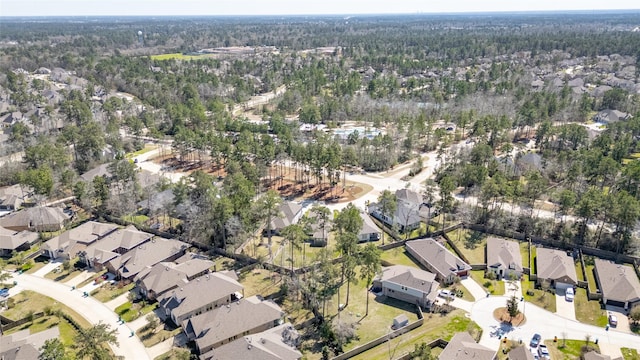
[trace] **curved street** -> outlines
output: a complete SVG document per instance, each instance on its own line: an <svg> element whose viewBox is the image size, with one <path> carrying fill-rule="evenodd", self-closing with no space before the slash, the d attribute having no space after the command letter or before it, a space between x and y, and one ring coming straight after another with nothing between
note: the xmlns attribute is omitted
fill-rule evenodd
<svg viewBox="0 0 640 360"><path fill-rule="evenodd" d="M142 343L137 336L130 336L132 331L126 324L118 325L118 316L113 312L104 304L91 297L83 297L83 293L78 290L74 290L69 286L36 276L28 274L23 274L19 275L14 275L13 280L18 283L12 292L23 290L29 290L37 292L50 297L57 301L66 305L74 310L92 324L105 323L111 325L112 329L118 329L117 338L120 346L110 346L116 356L121 356L125 359L134 359L136 360L151 359Z"/></svg>

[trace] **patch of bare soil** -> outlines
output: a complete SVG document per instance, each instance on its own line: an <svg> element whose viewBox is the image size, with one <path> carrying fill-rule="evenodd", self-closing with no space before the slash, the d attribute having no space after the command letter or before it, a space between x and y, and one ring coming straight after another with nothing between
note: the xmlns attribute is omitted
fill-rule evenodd
<svg viewBox="0 0 640 360"><path fill-rule="evenodd" d="M515 327L523 325L527 321L523 313L519 313L518 315L513 318L511 318L508 312L506 307L502 307L494 310L493 314L495 319L500 322L509 323Z"/></svg>

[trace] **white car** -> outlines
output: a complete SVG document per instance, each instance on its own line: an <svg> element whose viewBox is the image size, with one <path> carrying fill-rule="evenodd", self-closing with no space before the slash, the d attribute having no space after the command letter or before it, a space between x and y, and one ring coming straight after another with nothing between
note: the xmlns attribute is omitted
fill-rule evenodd
<svg viewBox="0 0 640 360"><path fill-rule="evenodd" d="M440 291L438 295L443 298L448 299L454 300L455 298L455 296L451 291L444 289Z"/></svg>
<svg viewBox="0 0 640 360"><path fill-rule="evenodd" d="M538 353L540 357L540 358L549 359L549 353L548 349L545 344L540 344L538 347Z"/></svg>
<svg viewBox="0 0 640 360"><path fill-rule="evenodd" d="M565 296L566 301L571 302L574 300L574 291L572 287L566 289Z"/></svg>

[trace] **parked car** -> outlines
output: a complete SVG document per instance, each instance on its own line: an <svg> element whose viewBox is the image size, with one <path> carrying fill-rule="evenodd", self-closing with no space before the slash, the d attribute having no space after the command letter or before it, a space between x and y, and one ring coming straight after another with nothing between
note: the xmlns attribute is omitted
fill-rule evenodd
<svg viewBox="0 0 640 360"><path fill-rule="evenodd" d="M536 348L540 343L541 339L541 335L536 333L532 338L531 342L530 343L530 347L532 348Z"/></svg>
<svg viewBox="0 0 640 360"><path fill-rule="evenodd" d="M541 344L538 347L538 353L541 358L549 359L549 352L546 346L547 345Z"/></svg>
<svg viewBox="0 0 640 360"><path fill-rule="evenodd" d="M437 294L441 297L447 299L451 299L451 300L455 299L455 296L451 291L444 289Z"/></svg>
<svg viewBox="0 0 640 360"><path fill-rule="evenodd" d="M9 289L7 288L2 288L4 289L0 289L0 297L8 297L9 293Z"/></svg>
<svg viewBox="0 0 640 360"><path fill-rule="evenodd" d="M531 348L530 351L534 359L534 360L538 360L539 358L538 352L536 348Z"/></svg>
<svg viewBox="0 0 640 360"><path fill-rule="evenodd" d="M567 289L565 293L565 297L566 301L572 302L574 299L574 291L571 287Z"/></svg>
<svg viewBox="0 0 640 360"><path fill-rule="evenodd" d="M609 322L610 326L615 327L616 327L618 322L617 319L616 315L609 313Z"/></svg>

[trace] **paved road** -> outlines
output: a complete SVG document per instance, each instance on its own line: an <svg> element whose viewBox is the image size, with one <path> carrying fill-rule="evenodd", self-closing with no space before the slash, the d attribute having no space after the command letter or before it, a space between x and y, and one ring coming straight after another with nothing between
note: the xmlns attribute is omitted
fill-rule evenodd
<svg viewBox="0 0 640 360"><path fill-rule="evenodd" d="M512 339L521 339L527 343L535 333L540 333L544 339L552 339L556 335L560 340L565 332L567 339L585 339L585 335L590 335L593 340L598 339L602 343L618 347L627 347L640 349L640 337L636 335L617 331L615 329L605 330L605 328L589 325L565 318L527 302L528 303L520 303L520 310L524 312L527 320L525 324L516 328L512 328L502 325L502 329L507 331L505 336ZM493 334L495 329L501 328L501 324L493 318L493 312L496 308L505 307L508 296L493 296L476 301L471 308L471 318L484 329L480 343L491 348L498 348L500 340ZM455 300L452 305L456 305Z"/></svg>
<svg viewBox="0 0 640 360"><path fill-rule="evenodd" d="M17 281L16 291L21 290L31 290L48 296L61 303L63 303L71 308L82 316L92 324L105 323L110 325L114 328L118 328L117 338L119 342L119 346L111 346L115 355L122 356L127 360L132 359L138 360L151 359L141 341L136 336L130 337L131 329L126 325L117 325L117 315L110 310L107 306L93 298L84 298L79 290L72 291L70 287L53 281L28 274L22 274L20 275L15 275L13 280Z"/></svg>

